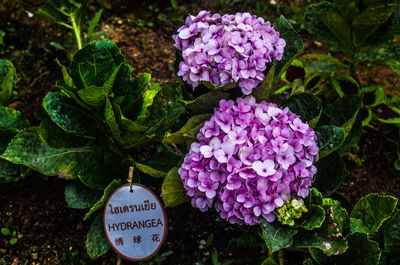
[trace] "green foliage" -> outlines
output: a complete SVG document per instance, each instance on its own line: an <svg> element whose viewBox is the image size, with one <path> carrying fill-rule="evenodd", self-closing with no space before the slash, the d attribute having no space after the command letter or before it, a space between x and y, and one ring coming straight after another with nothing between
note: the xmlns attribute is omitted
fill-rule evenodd
<svg viewBox="0 0 400 265"><path fill-rule="evenodd" d="M365 61L376 61L388 66L398 73L400 72L399 66L400 64L398 48L399 42L391 43L400 32L400 3L394 0L384 1L362 1L351 0L347 1L335 1L331 2L325 1L308 6L305 17L305 25L308 30L316 39L324 44L343 50L350 56L350 67L354 78L355 74L355 67L359 63ZM361 48L373 46L366 50Z"/></svg>
<svg viewBox="0 0 400 265"><path fill-rule="evenodd" d="M88 255L89 254L90 258L95 259L103 255L108 252L111 248L111 246L107 239L104 231L102 215L100 214L94 218L93 222L90 227L86 237L86 242L85 244Z"/></svg>
<svg viewBox="0 0 400 265"><path fill-rule="evenodd" d="M371 193L364 197L359 200L352 210L350 215L352 218L356 218L360 220L362 225L367 231L368 235L369 234L376 232L380 227L385 220L389 219L396 207L398 199L390 196L382 196L375 193Z"/></svg>
<svg viewBox="0 0 400 265"><path fill-rule="evenodd" d="M11 140L16 134L22 131L29 126L29 122L24 118L20 112L10 108L6 107L0 107L0 152L2 153L5 151ZM0 158L0 183L7 182L12 182L17 181L25 176L27 172L26 171L24 166L15 165L4 159Z"/></svg>
<svg viewBox="0 0 400 265"><path fill-rule="evenodd" d="M4 59L0 59L0 105L5 106L3 105L8 105L11 95L13 86L15 85L18 80L16 75L16 71L13 65L10 61Z"/></svg>
<svg viewBox="0 0 400 265"><path fill-rule="evenodd" d="M284 248L290 247L293 242L293 235L297 234L298 230L292 228L288 228L277 223L270 223L265 220L261 217L261 227L264 239L266 243L271 252L275 252Z"/></svg>
<svg viewBox="0 0 400 265"><path fill-rule="evenodd" d="M101 15L103 11L102 9L97 12L93 18L89 21L87 21L88 25L87 30L86 39L84 42L82 35L82 28L85 26L89 1L87 0L46 0L44 4L41 6L37 12L38 15L50 21L61 25L73 31L74 36L76 40L78 49L82 49L87 43L100 37L108 32L103 32L94 34L94 30L100 20ZM60 48L65 49L61 44L57 44Z"/></svg>
<svg viewBox="0 0 400 265"><path fill-rule="evenodd" d="M166 176L163 182L162 187L162 196L164 203L165 207L173 207L188 201L191 199L186 195L186 190L183 186L180 176L178 172L178 168L175 167L170 170Z"/></svg>

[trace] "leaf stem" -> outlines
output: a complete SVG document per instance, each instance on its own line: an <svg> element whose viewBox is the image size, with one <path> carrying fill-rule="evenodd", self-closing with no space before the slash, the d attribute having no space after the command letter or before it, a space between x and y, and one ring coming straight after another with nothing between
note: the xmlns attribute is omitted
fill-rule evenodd
<svg viewBox="0 0 400 265"><path fill-rule="evenodd" d="M77 25L76 20L74 15L73 14L70 18L72 23L74 33L77 43L79 51L81 48L82 50L82 45L81 34L80 27L81 26Z"/></svg>

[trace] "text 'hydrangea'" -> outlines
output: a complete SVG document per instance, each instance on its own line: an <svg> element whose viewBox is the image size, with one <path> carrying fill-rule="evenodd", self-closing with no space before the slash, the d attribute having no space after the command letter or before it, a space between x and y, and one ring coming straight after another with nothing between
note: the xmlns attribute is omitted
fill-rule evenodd
<svg viewBox="0 0 400 265"><path fill-rule="evenodd" d="M232 223L253 225L259 223L258 217L263 216L269 223L275 220L275 210L283 205L285 201L294 198L304 198L308 196L317 168L313 165L318 159L317 137L313 129L287 108L281 109L274 104L263 101L257 104L254 97L248 96L246 99L238 98L235 102L231 100L221 100L211 119L204 124L197 137L199 141L192 144L189 152L186 156L179 172L188 196L192 197L191 204L204 212L214 205L215 209L220 213L221 217Z"/></svg>
<svg viewBox="0 0 400 265"><path fill-rule="evenodd" d="M179 71L177 74L194 87L198 86L200 81L206 81L218 86L233 82L237 82L245 95L249 95L256 86L264 80L264 72L269 64L275 59L281 61L286 43L285 40L279 37L279 33L267 22L263 18L250 15L249 13L238 13L234 15L223 15L215 14L211 15L210 11L200 11L197 16L188 15L185 25L178 29L178 34L173 36L175 42L174 46L182 53L183 60L179 64Z"/></svg>

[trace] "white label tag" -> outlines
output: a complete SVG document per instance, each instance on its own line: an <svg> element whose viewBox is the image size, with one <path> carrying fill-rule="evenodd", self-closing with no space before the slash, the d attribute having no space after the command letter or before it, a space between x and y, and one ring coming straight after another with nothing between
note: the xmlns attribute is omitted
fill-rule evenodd
<svg viewBox="0 0 400 265"><path fill-rule="evenodd" d="M129 260L136 261L146 260L154 255L160 248L165 238L167 229L166 216L162 205L157 197L151 190L144 186L136 184L132 184L132 188L133 192L130 192L130 186L128 184L118 188L110 197L107 202L104 211L104 227L107 238L116 252L122 257Z"/></svg>

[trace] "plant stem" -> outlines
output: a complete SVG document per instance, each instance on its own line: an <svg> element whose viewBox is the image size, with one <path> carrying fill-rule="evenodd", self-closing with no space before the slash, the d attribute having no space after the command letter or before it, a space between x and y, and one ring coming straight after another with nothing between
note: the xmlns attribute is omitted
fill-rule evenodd
<svg viewBox="0 0 400 265"><path fill-rule="evenodd" d="M283 252L281 249L278 253L279 264L282 265L284 265L284 261Z"/></svg>
<svg viewBox="0 0 400 265"><path fill-rule="evenodd" d="M82 49L82 45L81 34L80 27L81 26L77 25L74 15L70 16L72 24L75 37L77 42L78 48L79 50Z"/></svg>

